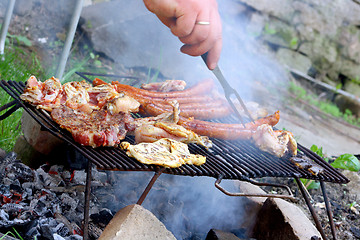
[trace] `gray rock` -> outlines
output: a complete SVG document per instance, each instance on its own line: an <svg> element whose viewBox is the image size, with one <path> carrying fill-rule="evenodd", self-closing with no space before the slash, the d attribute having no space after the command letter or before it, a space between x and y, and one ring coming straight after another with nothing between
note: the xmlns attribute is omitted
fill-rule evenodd
<svg viewBox="0 0 360 240"><path fill-rule="evenodd" d="M106 227L98 240L106 240L110 239L114 240L119 239L135 239L133 240L142 239L175 239L171 232L169 232L166 228L152 213L141 206L134 204L135 205L130 205L118 211L114 217Z"/></svg>
<svg viewBox="0 0 360 240"><path fill-rule="evenodd" d="M32 9L33 4L33 0L17 0L14 7L14 13L20 16L23 16L29 13Z"/></svg>
<svg viewBox="0 0 360 240"><path fill-rule="evenodd" d="M278 59L281 63L290 67L290 68L298 70L298 71L307 73L310 68L312 64L311 60L306 56L303 55L298 52L293 51L289 49L282 48L277 51L276 55Z"/></svg>
<svg viewBox="0 0 360 240"><path fill-rule="evenodd" d="M265 239L304 240L310 239L314 236L320 237L320 234L313 224L311 223L301 209L295 205L285 201L286 200L268 198L265 202L262 208L259 213L259 218L255 227L255 238L261 237Z"/></svg>
<svg viewBox="0 0 360 240"><path fill-rule="evenodd" d="M344 90L358 97L360 97L360 87L359 83L354 82L349 80L345 83Z"/></svg>
<svg viewBox="0 0 360 240"><path fill-rule="evenodd" d="M189 75L183 71L187 67L177 67L185 65L191 68L195 59L189 56L180 53L179 49L181 45L180 41L170 33L169 29L164 26L156 17L145 8L143 2L135 1L116 0L92 5L84 8L82 13L83 23L82 28L87 34L92 42L93 46L95 50L104 54L114 60L117 64L121 64L127 67L140 66L148 68L159 69L163 74L169 78L177 78ZM204 65L199 57L197 63Z"/></svg>
<svg viewBox="0 0 360 240"><path fill-rule="evenodd" d="M5 158L6 154L6 151L0 148L0 158L1 160Z"/></svg>
<svg viewBox="0 0 360 240"><path fill-rule="evenodd" d="M341 111L345 112L346 110L347 109L351 111L352 113L353 114L359 118L360 116L360 102L353 99L343 95L337 95L334 101L335 101L335 103L339 108Z"/></svg>
<svg viewBox="0 0 360 240"><path fill-rule="evenodd" d="M348 171L350 170L344 170L342 173L351 181L347 184L347 188L349 189L350 194L356 195L356 198L354 199L359 199L360 197L360 187L359 189L360 183L360 176L358 172Z"/></svg>
<svg viewBox="0 0 360 240"><path fill-rule="evenodd" d="M290 20L292 15L293 14L291 14L294 10L292 6L292 2L291 1L283 0L275 0L271 1L263 0L240 0L240 1L257 10L257 11L262 12L268 15L275 16L285 20L287 19Z"/></svg>

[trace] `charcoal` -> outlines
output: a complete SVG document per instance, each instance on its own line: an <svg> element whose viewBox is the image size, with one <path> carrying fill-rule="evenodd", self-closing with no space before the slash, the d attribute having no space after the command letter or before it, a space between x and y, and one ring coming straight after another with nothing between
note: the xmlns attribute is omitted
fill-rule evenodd
<svg viewBox="0 0 360 240"><path fill-rule="evenodd" d="M34 177L34 173L33 170L24 164L18 161L16 161L6 166L5 173L5 175L9 178L14 180L17 179L21 182L29 182L33 181Z"/></svg>
<svg viewBox="0 0 360 240"><path fill-rule="evenodd" d="M53 230L53 231L61 236L69 236L70 234L70 229L63 223L59 223L58 226L56 226Z"/></svg>
<svg viewBox="0 0 360 240"><path fill-rule="evenodd" d="M53 240L54 240L53 233L49 225L41 225L40 227L41 237L46 239Z"/></svg>
<svg viewBox="0 0 360 240"><path fill-rule="evenodd" d="M33 211L37 216L41 216L45 213L47 209L45 208L46 206L46 204L41 201L37 201L35 206L33 210Z"/></svg>
<svg viewBox="0 0 360 240"><path fill-rule="evenodd" d="M23 190L19 182L15 181L11 184L10 185L10 191L18 193L18 194L22 194L23 192Z"/></svg>
<svg viewBox="0 0 360 240"><path fill-rule="evenodd" d="M71 179L71 175L70 171L64 170L65 171L61 172L61 176L67 184L68 183L69 183Z"/></svg>
<svg viewBox="0 0 360 240"><path fill-rule="evenodd" d="M6 203L8 204L5 204L1 207L9 214L18 216L17 215L25 208L22 205L13 203Z"/></svg>
<svg viewBox="0 0 360 240"><path fill-rule="evenodd" d="M29 221L24 227L24 231L26 236L29 237L35 237L40 236L40 232L38 230L39 223L38 220L31 220L33 221Z"/></svg>
<svg viewBox="0 0 360 240"><path fill-rule="evenodd" d="M108 181L108 177L106 173L107 172L101 171L96 170L98 169L93 169L92 172L92 186L94 186L93 184L94 182L98 182L103 185L107 183Z"/></svg>
<svg viewBox="0 0 360 240"><path fill-rule="evenodd" d="M71 235L71 236L64 238L67 240L81 240L84 238L82 236L78 235Z"/></svg>
<svg viewBox="0 0 360 240"><path fill-rule="evenodd" d="M98 224L102 227L105 227L110 221L113 217L114 216L112 212L108 209L103 209L98 213L90 215L90 219L94 222Z"/></svg>
<svg viewBox="0 0 360 240"><path fill-rule="evenodd" d="M33 218L33 216L32 212L28 211L25 211L21 213L18 217L19 219L24 220L29 220Z"/></svg>
<svg viewBox="0 0 360 240"><path fill-rule="evenodd" d="M86 181L86 174L85 170L75 170L74 173L73 180L72 178L72 183L76 184L80 184L85 185Z"/></svg>
<svg viewBox="0 0 360 240"><path fill-rule="evenodd" d="M55 174L50 174L46 172L41 168L40 167L37 171L39 175L41 180L44 182L45 186L51 187L64 186L65 184L61 176L59 176Z"/></svg>
<svg viewBox="0 0 360 240"><path fill-rule="evenodd" d="M0 212L0 219L6 223L8 223L9 219L9 214L3 209L1 209Z"/></svg>
<svg viewBox="0 0 360 240"><path fill-rule="evenodd" d="M92 222L90 222L89 225L89 237L96 239L98 239L102 233L102 230Z"/></svg>
<svg viewBox="0 0 360 240"><path fill-rule="evenodd" d="M17 154L14 152L8 152L10 153L6 154L5 159L4 157L3 163L7 164L8 166L8 164L17 160Z"/></svg>
<svg viewBox="0 0 360 240"><path fill-rule="evenodd" d="M33 227L29 229L30 230L26 232L25 236L29 238L33 238L35 239L37 237L41 236L41 235L38 229L36 228L38 227Z"/></svg>

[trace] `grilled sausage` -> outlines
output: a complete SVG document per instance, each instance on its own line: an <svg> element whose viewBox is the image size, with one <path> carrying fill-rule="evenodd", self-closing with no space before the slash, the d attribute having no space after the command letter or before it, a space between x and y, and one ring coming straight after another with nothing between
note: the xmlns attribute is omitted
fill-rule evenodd
<svg viewBox="0 0 360 240"><path fill-rule="evenodd" d="M249 139L257 128L259 126L263 124L268 124L272 126L276 125L280 118L279 110L272 115L267 116L267 117L255 120L255 122L250 122L245 124L245 129L242 124L234 124L220 123L210 122L198 120L191 118L186 118L180 116L178 124L200 135L205 135L210 137L228 140L245 139ZM148 104L146 109L146 113L151 115L156 116L167 111L159 107L154 104Z"/></svg>
<svg viewBox="0 0 360 240"><path fill-rule="evenodd" d="M198 119L213 119L220 118L226 116L230 114L232 110L228 105L227 102L221 99L216 100L206 103L195 103L181 104L179 105L180 111L180 115L187 118L192 117ZM149 104L151 104L166 111L171 112L173 108L173 106L166 102L158 102L152 101L154 102L146 102L141 105L142 112L146 113Z"/></svg>
<svg viewBox="0 0 360 240"><path fill-rule="evenodd" d="M140 95L145 96L147 96L155 98L177 98L188 97L198 95L205 95L210 92L214 87L214 81L211 79L206 79L202 81L189 88L182 91L166 92L155 92L137 88L128 85L122 84L116 81L113 81L112 84L116 86L117 91L119 92L123 91L126 92L130 90L137 91ZM94 80L96 84L97 81Z"/></svg>
<svg viewBox="0 0 360 240"><path fill-rule="evenodd" d="M115 86L118 92L123 92L127 95L132 97L139 101L142 104L147 101L151 102L156 101L163 102L167 100L176 100L180 103L178 104L199 103L211 102L215 99L214 98L211 93L210 94L211 91L207 93L208 94L203 96L197 95L187 95L174 97L174 96L165 97L161 96L156 97L144 95L142 93L143 90L138 88L127 86L130 87L126 89L122 88L122 84L119 88L119 83L114 81L112 84ZM95 78L93 82L94 87L95 86L103 84L108 84L101 79ZM184 92L182 91L177 91L180 92ZM218 98L217 95L215 98Z"/></svg>

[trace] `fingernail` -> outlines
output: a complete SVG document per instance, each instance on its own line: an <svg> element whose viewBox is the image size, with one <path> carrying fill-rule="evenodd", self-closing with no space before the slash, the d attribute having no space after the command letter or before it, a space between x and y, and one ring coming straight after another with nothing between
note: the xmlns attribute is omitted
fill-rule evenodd
<svg viewBox="0 0 360 240"><path fill-rule="evenodd" d="M216 67L217 64L215 63L209 63L208 66L209 69L212 70Z"/></svg>

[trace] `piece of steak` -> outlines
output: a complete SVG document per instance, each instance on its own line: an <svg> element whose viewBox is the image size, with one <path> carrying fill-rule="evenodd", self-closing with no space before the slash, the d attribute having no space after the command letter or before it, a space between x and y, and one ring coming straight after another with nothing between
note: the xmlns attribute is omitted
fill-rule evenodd
<svg viewBox="0 0 360 240"><path fill-rule="evenodd" d="M63 105L62 105L52 110L51 115L52 119L56 122L63 128L69 131L72 135L75 141L85 146L99 147L102 146L114 146L120 143L121 140L124 139L128 130L134 131L133 117L128 113L121 112L113 115L104 109L96 110L89 114L81 111L75 110Z"/></svg>

